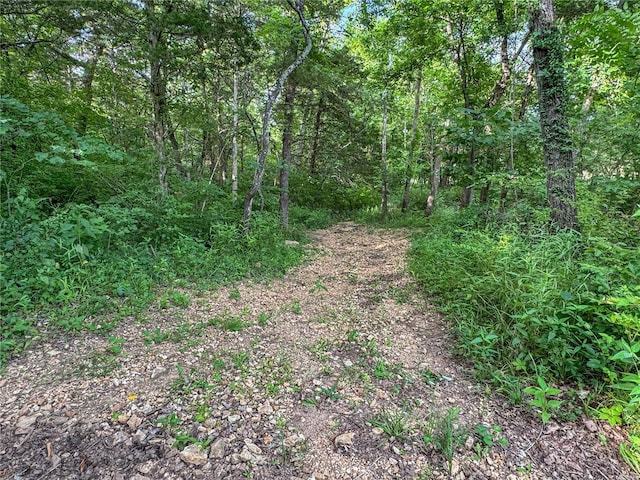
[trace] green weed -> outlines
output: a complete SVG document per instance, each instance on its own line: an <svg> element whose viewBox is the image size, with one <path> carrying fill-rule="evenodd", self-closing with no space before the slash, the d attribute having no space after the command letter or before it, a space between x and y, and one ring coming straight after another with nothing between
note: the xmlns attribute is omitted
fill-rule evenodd
<svg viewBox="0 0 640 480"><path fill-rule="evenodd" d="M261 312L258 317L258 325L262 327L266 325L270 319L271 317L271 315L269 313L265 312Z"/></svg>
<svg viewBox="0 0 640 480"><path fill-rule="evenodd" d="M388 365L384 360L380 360L375 364L373 372L374 377L381 379L388 379L393 377L397 368L393 366Z"/></svg>
<svg viewBox="0 0 640 480"><path fill-rule="evenodd" d="M457 448L463 445L467 433L457 428L456 423L460 409L456 407L447 410L443 418L432 414L426 426L426 433L423 438L424 443L431 444L444 456L447 463L449 474L451 473L453 458Z"/></svg>
<svg viewBox="0 0 640 480"><path fill-rule="evenodd" d="M401 410L392 410L384 409L369 421L373 426L380 427L387 436L403 440L408 439L409 429L409 424L410 414Z"/></svg>
<svg viewBox="0 0 640 480"><path fill-rule="evenodd" d="M328 398L334 400L343 398L341 394L337 393L337 385L333 385L329 387L321 387L317 390Z"/></svg>
<svg viewBox="0 0 640 480"><path fill-rule="evenodd" d="M543 424L546 424L551 418L553 414L564 402L564 401L549 398L555 396L563 392L559 389L549 386L543 377L539 376L537 378L538 386L530 386L524 389L524 392L534 397L528 402L533 406L538 408Z"/></svg>
<svg viewBox="0 0 640 480"><path fill-rule="evenodd" d="M498 444L504 447L508 446L508 440L500 435L503 429L498 425L488 426L481 424L475 426L475 432L480 442L476 444L476 454L475 456L477 460L486 456L493 445Z"/></svg>

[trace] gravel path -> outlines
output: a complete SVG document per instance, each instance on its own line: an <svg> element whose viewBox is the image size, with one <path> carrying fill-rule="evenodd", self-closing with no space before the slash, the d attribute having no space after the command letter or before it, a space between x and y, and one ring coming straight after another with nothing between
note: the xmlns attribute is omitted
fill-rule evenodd
<svg viewBox="0 0 640 480"><path fill-rule="evenodd" d="M562 424L550 423L542 430L539 418L525 406L515 407L472 380L471 367L451 354L452 341L443 321L419 291L405 264L410 232L379 230L344 222L313 234L309 262L281 279L262 284L249 281L213 292L167 290L143 318L125 320L107 337L91 334L72 336L52 335L10 362L0 378L0 478L15 479L318 479L502 479L623 480L638 479L618 457L617 449L626 432L586 418Z"/></svg>

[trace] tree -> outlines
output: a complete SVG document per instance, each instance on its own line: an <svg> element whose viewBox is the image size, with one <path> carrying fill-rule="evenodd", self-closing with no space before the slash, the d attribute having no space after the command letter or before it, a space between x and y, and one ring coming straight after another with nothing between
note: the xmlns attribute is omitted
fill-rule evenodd
<svg viewBox="0 0 640 480"><path fill-rule="evenodd" d="M242 222L244 233L248 232L253 200L261 187L265 171L266 161L270 151L270 127L273 109L288 78L297 67L302 64L311 51L312 43L308 25L304 13L304 0L289 0L288 3L297 15L301 26L303 35L305 39L305 48L298 56L281 74L275 84L268 89L266 93L266 97L262 119L262 133L260 139L260 149L258 154L257 163L252 184L245 197L244 202Z"/></svg>
<svg viewBox="0 0 640 480"><path fill-rule="evenodd" d="M533 33L533 50L537 77L540 121L542 133L543 149L547 173L547 198L551 211L551 221L558 229L577 229L577 214L575 180L572 145L567 114L568 100L563 56L565 45L554 19L553 0L542 0L539 5L531 14L531 29Z"/></svg>

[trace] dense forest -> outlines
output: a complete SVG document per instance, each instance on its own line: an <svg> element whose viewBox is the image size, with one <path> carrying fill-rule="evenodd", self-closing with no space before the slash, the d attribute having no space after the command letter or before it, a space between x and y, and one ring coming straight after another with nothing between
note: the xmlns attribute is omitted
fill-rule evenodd
<svg viewBox="0 0 640 480"><path fill-rule="evenodd" d="M531 401L544 420L570 414L569 402L614 425L631 425L632 434L620 453L640 473L640 137L640 3L634 0L450 0L234 0L1 0L0 5L0 363L24 352L46 331L97 332L106 335L125 317L139 314L155 300L159 288L170 286L208 289L240 279L273 277L302 262L305 253L290 241L306 242L305 232L343 219L414 230L410 270L450 321L457 340L457 352L474 362L476 377L515 403ZM559 383L573 385L573 402L553 400Z"/></svg>

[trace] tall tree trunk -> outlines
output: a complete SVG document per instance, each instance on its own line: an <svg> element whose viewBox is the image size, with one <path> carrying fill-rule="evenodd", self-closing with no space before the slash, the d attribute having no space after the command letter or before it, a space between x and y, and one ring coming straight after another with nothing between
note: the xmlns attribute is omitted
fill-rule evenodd
<svg viewBox="0 0 640 480"><path fill-rule="evenodd" d="M521 123L526 113L526 109L528 105L530 95L533 88L535 68L532 63L528 71L522 98L520 103L520 107L518 113L517 121ZM514 141L512 136L511 141L508 161L506 170L508 175L511 176L515 175L514 148ZM506 210L506 201L508 193L507 185L503 183L501 190L499 211L503 214ZM515 121L513 118L512 123Z"/></svg>
<svg viewBox="0 0 640 480"><path fill-rule="evenodd" d="M172 148L173 156L173 163L180 176L186 179L186 174L183 167L182 162L180 146L176 137L175 134L176 129L173 126L169 112L165 112L166 123L167 131L167 136Z"/></svg>
<svg viewBox="0 0 640 480"><path fill-rule="evenodd" d="M155 0L145 0L145 7L148 25L149 54L150 68L150 91L153 109L153 134L154 146L158 159L158 178L163 198L168 194L166 142L166 126L165 122L166 100L166 80L163 75L164 40L162 28L158 24L155 9Z"/></svg>
<svg viewBox="0 0 640 480"><path fill-rule="evenodd" d="M422 68L419 68L418 77L416 80L414 103L414 108L408 155L404 191L401 211L403 214L407 212L410 201L410 192L413 173L414 156L416 139L416 135L420 110L420 102L422 78Z"/></svg>
<svg viewBox="0 0 640 480"><path fill-rule="evenodd" d="M216 145L216 157L215 164L213 168L213 176L217 175L217 179L219 187L224 187L226 180L227 163L225 138L222 126L223 122L222 118L223 116L222 107L223 103L222 90L222 76L218 74L216 88L216 135L215 139Z"/></svg>
<svg viewBox="0 0 640 480"><path fill-rule="evenodd" d="M297 67L302 64L310 52L312 47L312 43L308 24L304 15L304 0L288 0L288 4L296 13L302 28L303 35L305 39L305 48L292 64L287 67L282 73L276 82L267 92L265 106L262 121L262 132L260 140L260 149L258 154L257 163L252 184L245 197L244 203L242 223L245 234L249 232L249 224L252 208L253 200L260 190L265 172L266 160L270 150L270 126L273 109L288 78Z"/></svg>
<svg viewBox="0 0 640 480"><path fill-rule="evenodd" d="M426 204L424 213L427 218L432 214L435 207L435 201L437 197L438 190L440 182L440 173L442 166L442 153L443 152L439 151L436 156L433 163L432 170L430 192Z"/></svg>
<svg viewBox="0 0 640 480"><path fill-rule="evenodd" d="M85 136L88 124L88 118L91 111L91 106L93 98L93 82L98 62L104 51L104 46L99 45L92 57L85 63L82 81L82 93L84 104L78 119L78 126L77 131L80 136Z"/></svg>
<svg viewBox="0 0 640 480"><path fill-rule="evenodd" d="M533 51L537 77L540 118L544 155L547 171L547 197L551 210L551 222L558 229L577 229L577 215L575 181L575 173L573 167L573 154L567 114L568 95L566 86L563 56L564 43L554 21L553 0L541 0L538 9L534 10L531 15L532 31L534 32Z"/></svg>
<svg viewBox="0 0 640 480"><path fill-rule="evenodd" d="M317 171L317 159L319 147L319 143L320 133L322 121L322 115L324 111L324 98L321 94L318 104L317 109L314 127L314 132L309 164L309 173L313 176Z"/></svg>
<svg viewBox="0 0 640 480"><path fill-rule="evenodd" d="M232 197L234 205L237 201L238 193L238 143L239 121L238 81L238 67L234 63L233 80L233 122L232 145Z"/></svg>
<svg viewBox="0 0 640 480"><path fill-rule="evenodd" d="M310 93L304 96L302 101L303 105L302 119L297 137L296 138L296 143L295 154L292 156L296 159L302 158L306 141L306 137L307 127L310 122L310 118L312 114L312 107L311 109L312 101L312 94Z"/></svg>
<svg viewBox="0 0 640 480"><path fill-rule="evenodd" d="M292 155L293 135L294 113L294 105L296 90L296 84L294 78L290 77L286 88L284 100L284 123L282 141L282 165L280 171L280 196L279 200L280 212L280 222L281 226L284 230L288 229L289 223L289 177Z"/></svg>
<svg viewBox="0 0 640 480"><path fill-rule="evenodd" d="M382 128L381 151L381 213L384 218L388 215L388 179L387 156L387 129L388 117L388 92L386 87L382 95Z"/></svg>
<svg viewBox="0 0 640 480"><path fill-rule="evenodd" d="M426 217L429 217L433 212L437 195L441 182L440 174L442 166L443 153L446 147L446 142L444 134L439 143L439 146L433 162L431 174L431 182L430 193L427 200L424 213ZM445 120L445 127L450 126L450 120Z"/></svg>
<svg viewBox="0 0 640 480"><path fill-rule="evenodd" d="M532 91L535 77L535 65L536 64L532 63L528 71L522 98L518 115L518 119L521 120L524 118L529 103L529 99Z"/></svg>
<svg viewBox="0 0 640 480"><path fill-rule="evenodd" d="M457 27L458 33L458 39L452 53L453 60L457 67L461 82L461 92L463 96L465 110L471 118L473 124L474 138L478 133L475 123L478 114L473 114L474 105L471 98L470 85L473 79L469 64L464 36L465 29L461 19L460 23ZM460 203L461 207L467 207L472 203L473 197L473 177L475 168L476 154L475 140L472 139L466 163L463 168L464 169L463 188ZM448 36L453 39L453 27L450 21L446 25Z"/></svg>

